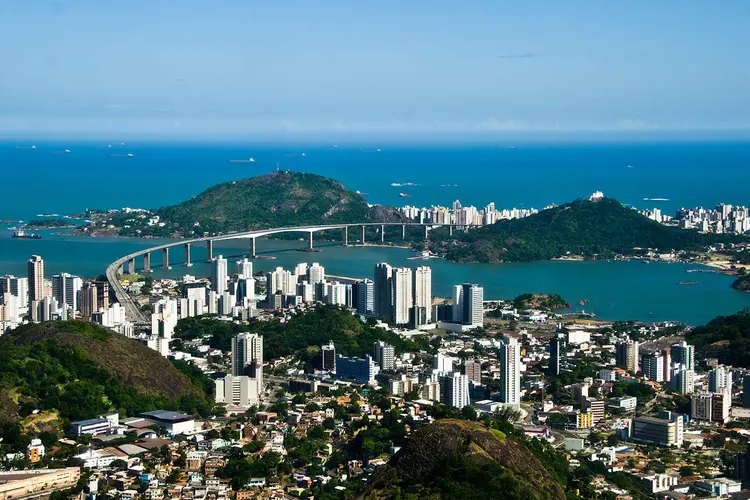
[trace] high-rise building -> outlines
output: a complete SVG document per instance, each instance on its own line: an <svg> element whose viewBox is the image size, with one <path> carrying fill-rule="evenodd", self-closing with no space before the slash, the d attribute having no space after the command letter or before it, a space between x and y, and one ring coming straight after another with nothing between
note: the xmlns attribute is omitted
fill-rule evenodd
<svg viewBox="0 0 750 500"><path fill-rule="evenodd" d="M466 284L453 286L453 322L476 327L483 326L484 311L483 308L483 288L478 285L466 283Z"/></svg>
<svg viewBox="0 0 750 500"><path fill-rule="evenodd" d="M729 420L731 405L731 396L724 392L715 393L709 392L700 392L691 395L691 419L715 422L723 424Z"/></svg>
<svg viewBox="0 0 750 500"><path fill-rule="evenodd" d="M325 281L325 268L315 261L307 270L308 278L308 282L314 285L321 283Z"/></svg>
<svg viewBox="0 0 750 500"><path fill-rule="evenodd" d="M415 322L417 327L421 324L428 324L432 322L432 302L431 279L431 268L427 266L419 266L414 271L413 289L414 306L416 313L414 318L424 318L424 323ZM423 314L419 312L424 311Z"/></svg>
<svg viewBox="0 0 750 500"><path fill-rule="evenodd" d="M393 303L392 283L391 276L392 270L391 266L386 263L380 263L375 265L373 285L374 297L374 315L381 318L389 318L391 315L391 310Z"/></svg>
<svg viewBox="0 0 750 500"><path fill-rule="evenodd" d="M236 262L236 269L238 278L253 278L253 263L248 258L244 258L241 260Z"/></svg>
<svg viewBox="0 0 750 500"><path fill-rule="evenodd" d="M675 344L671 347L671 353L672 363L676 363L683 365L687 370L695 370L694 361L694 346L688 344L684 340L681 343Z"/></svg>
<svg viewBox="0 0 750 500"><path fill-rule="evenodd" d="M296 292L296 280L293 280L291 272L283 269L282 267L278 267L273 271L266 274L266 293L267 297L278 292L279 292L283 295L294 295Z"/></svg>
<svg viewBox="0 0 750 500"><path fill-rule="evenodd" d="M324 371L336 371L336 352L335 347L332 341L330 341L329 344L321 346L321 369Z"/></svg>
<svg viewBox="0 0 750 500"><path fill-rule="evenodd" d="M34 301L41 301L44 297L44 261L40 256L34 255L28 260L28 303L30 304Z"/></svg>
<svg viewBox="0 0 750 500"><path fill-rule="evenodd" d="M232 339L232 375L237 376L248 376L251 378L259 380L260 387L262 387L263 375L263 337L254 333L241 333Z"/></svg>
<svg viewBox="0 0 750 500"><path fill-rule="evenodd" d="M639 349L639 343L636 341L624 341L616 344L616 365L619 367L634 373L638 373Z"/></svg>
<svg viewBox="0 0 750 500"><path fill-rule="evenodd" d="M80 301L81 291L83 283L81 278L67 273L60 273L52 276L51 282L52 286L52 296L57 300L60 305L67 305L73 311L78 311L80 308Z"/></svg>
<svg viewBox="0 0 750 500"><path fill-rule="evenodd" d="M378 367L372 358L369 354L363 359L346 357L339 355L336 356L336 377L345 380L351 380L358 383L372 385L376 383L375 377L378 372Z"/></svg>
<svg viewBox="0 0 750 500"><path fill-rule="evenodd" d="M454 364L456 360L452 357L441 353L437 353L433 361L433 369L439 374L446 374L450 373L454 371Z"/></svg>
<svg viewBox="0 0 750 500"><path fill-rule="evenodd" d="M639 417L633 419L631 423L631 438L633 441L664 446L672 446L681 447L683 442L683 420L681 415L673 415L669 418Z"/></svg>
<svg viewBox="0 0 750 500"><path fill-rule="evenodd" d="M83 284L81 292L81 317L89 319L93 313L99 311L98 304L98 290L96 284L90 281L88 281Z"/></svg>
<svg viewBox="0 0 750 500"><path fill-rule="evenodd" d="M440 402L446 405L452 406L460 409L470 404L468 379L467 376L458 372L454 372L439 378L440 388Z"/></svg>
<svg viewBox="0 0 750 500"><path fill-rule="evenodd" d="M605 405L604 401L587 397L581 399L581 409L591 413L593 422L592 422L595 426L599 421L604 420L605 416Z"/></svg>
<svg viewBox="0 0 750 500"><path fill-rule="evenodd" d="M225 377L215 380L216 388L216 395L215 399L216 403L242 408L246 408L259 403L260 387L258 381L247 376L242 376L226 375Z"/></svg>
<svg viewBox="0 0 750 500"><path fill-rule="evenodd" d="M475 384L481 384L482 380L482 366L480 361L474 360L466 360L464 363L464 373L467 377L469 381Z"/></svg>
<svg viewBox="0 0 750 500"><path fill-rule="evenodd" d="M365 278L364 280L360 281L355 284L355 289L357 312L359 315L370 316L374 315L374 281Z"/></svg>
<svg viewBox="0 0 750 500"><path fill-rule="evenodd" d="M565 358L566 344L566 338L562 335L556 335L551 338L549 347L550 355L550 359L548 371L548 374L552 376L558 376L561 372L561 360Z"/></svg>
<svg viewBox="0 0 750 500"><path fill-rule="evenodd" d="M515 338L506 338L504 342L500 345L499 354L500 382L500 401L504 403L516 404L520 404L520 346Z"/></svg>
<svg viewBox="0 0 750 500"><path fill-rule="evenodd" d="M227 260L221 255L220 255L212 260L211 279L211 289L219 295L223 294L228 289L228 277Z"/></svg>
<svg viewBox="0 0 750 500"><path fill-rule="evenodd" d="M397 325L405 325L409 323L410 313L413 304L412 289L412 276L411 269L407 268L393 268L392 273L393 299L392 315L389 319L393 323Z"/></svg>
<svg viewBox="0 0 750 500"><path fill-rule="evenodd" d="M686 369L681 365L676 365L675 369L673 370L671 383L676 390L681 394L692 394L694 391L695 384L694 380L695 376L693 369Z"/></svg>
<svg viewBox="0 0 750 500"><path fill-rule="evenodd" d="M17 304L19 308L26 308L29 304L29 282L27 277L18 277L11 275L4 275L0 280L0 297L6 293L8 293L17 298Z"/></svg>
<svg viewBox="0 0 750 500"><path fill-rule="evenodd" d="M641 357L641 367L643 374L648 380L656 382L664 382L664 358L661 353L662 352L656 352L644 353Z"/></svg>
<svg viewBox="0 0 750 500"><path fill-rule="evenodd" d="M709 392L717 393L722 392L728 392L731 396L732 380L732 372L726 366L719 366L709 371L708 376L708 388Z"/></svg>
<svg viewBox="0 0 750 500"><path fill-rule="evenodd" d="M381 371L390 371L395 369L395 350L393 346L389 345L381 341L377 341L373 346L373 358L380 368Z"/></svg>

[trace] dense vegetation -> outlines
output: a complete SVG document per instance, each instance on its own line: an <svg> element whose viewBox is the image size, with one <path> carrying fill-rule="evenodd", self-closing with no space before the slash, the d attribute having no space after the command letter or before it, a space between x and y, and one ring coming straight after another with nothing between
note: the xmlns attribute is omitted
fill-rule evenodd
<svg viewBox="0 0 750 500"><path fill-rule="evenodd" d="M58 228L69 227L74 225L69 221L65 219L34 219L26 223L24 227L28 229Z"/></svg>
<svg viewBox="0 0 750 500"><path fill-rule="evenodd" d="M415 498L489 499L494 498L521 499L564 499L563 485L567 474L567 466L562 459L561 467L556 467L554 450L550 455L541 443L528 444L523 436L511 436L498 429L491 429L480 423L453 419L443 419L417 431L408 438L402 450L396 454L389 464L379 469L370 479L362 498Z"/></svg>
<svg viewBox="0 0 750 500"><path fill-rule="evenodd" d="M571 306L570 304L557 294L542 294L524 293L513 299L512 303L514 307L520 310L537 309L550 310L563 309Z"/></svg>
<svg viewBox="0 0 750 500"><path fill-rule="evenodd" d="M348 190L337 181L313 174L285 171L219 184L182 203L153 210L153 215L142 215L121 213L113 215L106 223L116 225L122 235L159 236L178 235L187 236L245 231L272 227L299 226L332 223L359 222L388 219L394 210L371 209L361 196ZM155 214L165 225L148 225L147 220Z"/></svg>
<svg viewBox="0 0 750 500"><path fill-rule="evenodd" d="M25 325L0 338L0 394L7 394L0 402L4 407L0 412L8 420L27 417L33 410L56 411L64 421L90 418L108 411L118 411L124 415L133 415L153 409L167 409L180 410L193 414L209 414L212 408L205 380L188 366L176 367L157 353L134 340L113 333L94 324L76 321Z"/></svg>
<svg viewBox="0 0 750 500"><path fill-rule="evenodd" d="M746 292L750 292L750 274L744 273L739 276L735 279L731 285L733 289Z"/></svg>
<svg viewBox="0 0 750 500"><path fill-rule="evenodd" d="M687 341L695 346L700 356L719 358L719 362L739 367L750 368L750 310L745 310L736 314L716 317L705 325L696 327L686 335Z"/></svg>
<svg viewBox="0 0 750 500"><path fill-rule="evenodd" d="M431 237L434 246L443 251L450 260L462 262L489 262L546 260L571 255L578 255L591 258L606 258L616 255L639 255L647 249L658 249L663 252L685 250L698 250L709 245L744 240L740 236L705 234L695 231L666 226L651 220L613 199L604 199L598 202L578 200L521 219L503 220L491 225L459 233L454 241L447 236L447 230L437 231Z"/></svg>
<svg viewBox="0 0 750 500"><path fill-rule="evenodd" d="M318 346L333 341L339 354L360 357L372 352L372 343L381 340L394 346L400 352L430 348L427 342L405 340L395 333L375 326L375 321L364 322L341 307L330 305L318 305L313 311L295 314L287 322L253 320L244 325L232 323L209 317L187 318L179 321L176 330L176 337L187 340L208 336L209 346L226 351L231 349L231 338L241 332L253 332L263 335L264 356L268 359L299 353L304 359L311 359L318 351Z"/></svg>

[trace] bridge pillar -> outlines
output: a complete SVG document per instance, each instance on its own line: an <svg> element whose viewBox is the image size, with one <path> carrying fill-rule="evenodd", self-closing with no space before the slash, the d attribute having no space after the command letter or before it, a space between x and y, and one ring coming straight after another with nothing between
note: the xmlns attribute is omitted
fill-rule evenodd
<svg viewBox="0 0 750 500"><path fill-rule="evenodd" d="M381 229L380 234L381 232L380 236L381 244L384 243L385 239L384 237L385 225L381 225Z"/></svg>
<svg viewBox="0 0 750 500"><path fill-rule="evenodd" d="M311 231L309 232L308 241L308 250L312 251L314 247L313 244L313 231Z"/></svg>
<svg viewBox="0 0 750 500"><path fill-rule="evenodd" d="M363 225L361 229L361 244L364 245L365 243L365 231L366 227Z"/></svg>
<svg viewBox="0 0 750 500"><path fill-rule="evenodd" d="M188 243L184 244L184 253L185 255L184 264L187 268L192 266L190 255L190 245L191 244Z"/></svg>
<svg viewBox="0 0 750 500"><path fill-rule="evenodd" d="M135 259L133 258L128 261L128 274L135 274Z"/></svg>
<svg viewBox="0 0 750 500"><path fill-rule="evenodd" d="M250 241L250 256L251 258L255 258L257 254L256 253L256 238L251 238Z"/></svg>
<svg viewBox="0 0 750 500"><path fill-rule="evenodd" d="M452 237L453 235L453 226L451 225L449 225L449 236Z"/></svg>
<svg viewBox="0 0 750 500"><path fill-rule="evenodd" d="M152 253L148 252L144 254L144 269L143 267L144 272L151 272L151 262L150 264L151 258L151 254Z"/></svg>
<svg viewBox="0 0 750 500"><path fill-rule="evenodd" d="M209 261L209 262L213 260L213 241L211 240L207 240L207 261Z"/></svg>
<svg viewBox="0 0 750 500"><path fill-rule="evenodd" d="M402 224L402 240L405 240L406 238L406 225L404 224Z"/></svg>
<svg viewBox="0 0 750 500"><path fill-rule="evenodd" d="M425 240L429 239L428 238L428 231L429 227L427 226L425 226Z"/></svg>
<svg viewBox="0 0 750 500"><path fill-rule="evenodd" d="M348 246L348 226L344 226L343 229L343 246Z"/></svg>
<svg viewBox="0 0 750 500"><path fill-rule="evenodd" d="M162 251L163 256L162 259L162 265L163 269L171 269L170 265L169 264L169 248L164 248Z"/></svg>

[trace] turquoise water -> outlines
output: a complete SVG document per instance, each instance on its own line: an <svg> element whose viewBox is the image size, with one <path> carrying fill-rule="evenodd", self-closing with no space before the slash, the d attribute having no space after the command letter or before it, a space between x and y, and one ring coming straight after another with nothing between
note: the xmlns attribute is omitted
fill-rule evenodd
<svg viewBox="0 0 750 500"><path fill-rule="evenodd" d="M560 203L601 190L607 195L643 208L658 206L667 214L682 206L711 206L719 202L750 205L750 143L571 145L508 144L458 147L368 145L363 147L292 145L257 146L236 144L210 145L137 143L122 145L113 141L110 149L106 143L44 144L0 143L0 164L5 188L0 209L0 219L29 219L40 213L68 214L89 208L154 207L178 202L216 183L269 172L277 167L317 173L341 180L349 189L365 191L372 202L389 204L448 205L455 199L481 206L493 200L499 208L541 206L552 202ZM607 319L678 320L694 324L750 306L750 296L730 289L731 277L705 273L684 273L693 266L678 264L642 264L638 262L547 262L523 264L462 265L432 260L434 293L447 295L452 284L468 281L483 284L487 298L510 298L524 292L557 292L569 301L590 300L585 309ZM110 262L130 252L155 245L156 241L45 235L44 240L12 240L8 231L0 231L0 273L25 274L28 255L39 254L45 259L47 275L63 271L85 275L101 274ZM412 254L404 249L323 247L320 253L295 252L296 242L261 242L260 251L275 251L276 261L255 261L258 270L280 265L287 267L302 261L320 261L331 274L360 277L371 276L375 262L414 266L423 262L405 260ZM198 262L205 250L194 248L192 269L175 266L170 275L208 275L208 267ZM238 254L245 250L241 243L217 243L215 253ZM255 157L256 163L232 163L228 160ZM676 284L687 279L700 281L702 285L686 286ZM392 182L420 184L413 187L391 187ZM665 202L643 202L644 197L670 199ZM172 250L173 262L183 258L180 251ZM413 198L398 198L398 192L409 192Z"/></svg>

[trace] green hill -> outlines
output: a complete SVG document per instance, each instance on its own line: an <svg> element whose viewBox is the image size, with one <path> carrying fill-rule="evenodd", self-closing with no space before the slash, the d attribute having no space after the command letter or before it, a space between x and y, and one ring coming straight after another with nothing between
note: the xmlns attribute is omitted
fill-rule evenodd
<svg viewBox="0 0 750 500"><path fill-rule="evenodd" d="M490 430L480 423L445 418L415 432L388 464L380 468L368 481L365 491L359 498L367 500L393 498L511 499L566 499L561 487L539 459L524 445L496 430Z"/></svg>
<svg viewBox="0 0 750 500"><path fill-rule="evenodd" d="M163 408L206 414L210 412L212 405L208 398L201 377L186 366L181 366L182 371L157 353L137 341L112 332L95 324L79 321L68 321L25 325L0 337L0 419L15 420L25 417L34 409L56 411L65 421L89 418L114 409L126 415L132 415L152 409Z"/></svg>
<svg viewBox="0 0 750 500"><path fill-rule="evenodd" d="M732 315L716 317L705 325L696 327L685 336L688 343L695 345L699 357L711 357L718 358L720 363L728 364L737 367L750 368L750 311L746 310Z"/></svg>
<svg viewBox="0 0 750 500"><path fill-rule="evenodd" d="M140 218L131 214L120 213L113 216L108 214L107 223L118 227L120 235L161 236L173 235L188 236L206 233L215 234L276 227L310 225L332 223L397 220L401 216L389 207L369 207L365 199L349 190L337 181L314 174L286 171L279 171L264 175L219 184L182 203L153 210L150 216ZM164 226L156 224L148 225L148 219L155 215L159 217Z"/></svg>
<svg viewBox="0 0 750 500"><path fill-rule="evenodd" d="M636 255L643 249L657 249L663 252L674 250L697 250L716 243L744 240L738 236L703 234L696 231L667 226L651 220L613 199L606 198L600 201L577 200L521 219L503 220L491 225L461 233L453 240L448 239L446 229L434 235L435 245L451 260L462 262L489 262L546 260L571 254L588 257L620 255Z"/></svg>

